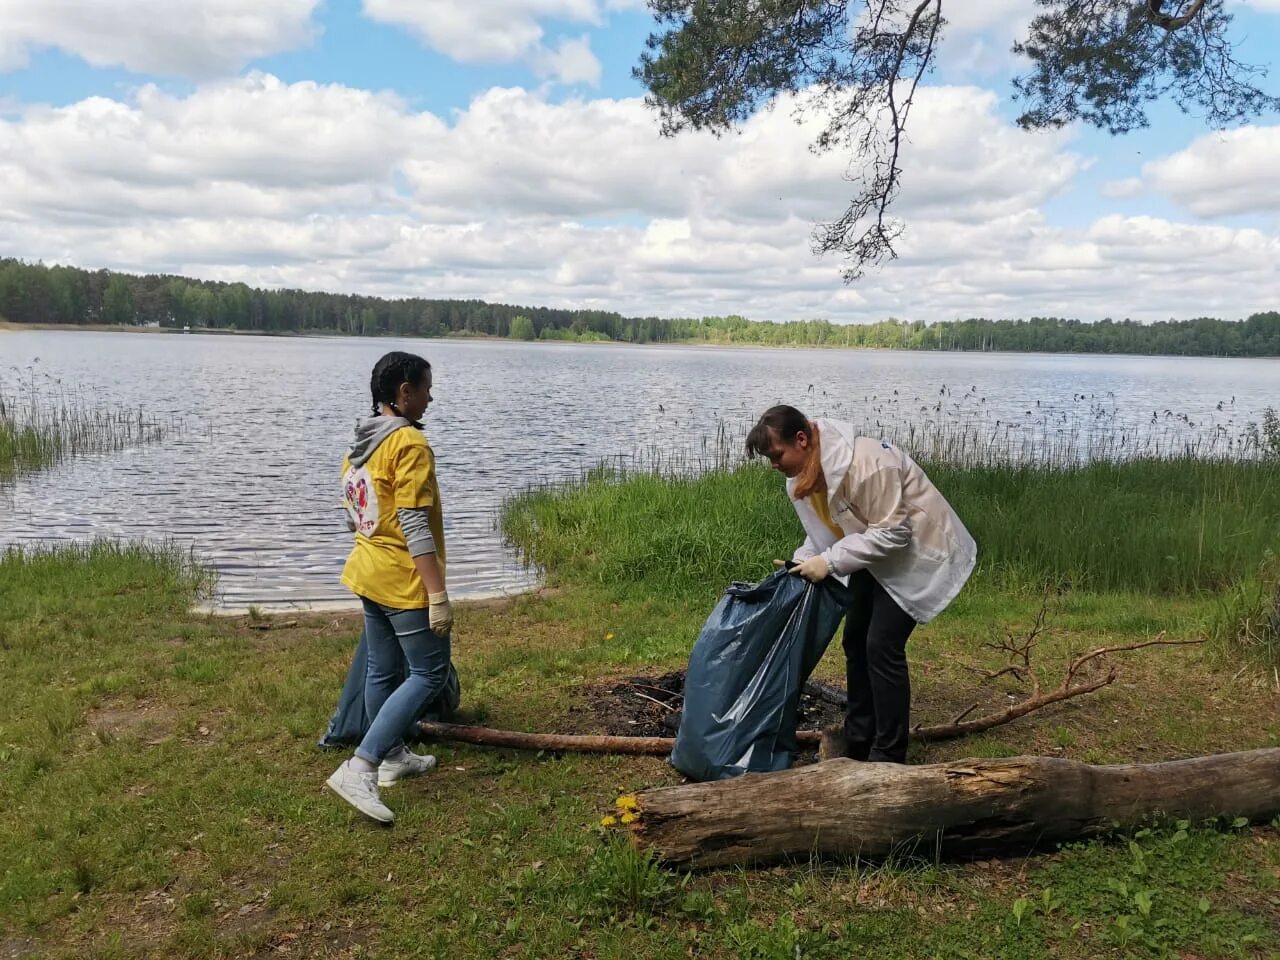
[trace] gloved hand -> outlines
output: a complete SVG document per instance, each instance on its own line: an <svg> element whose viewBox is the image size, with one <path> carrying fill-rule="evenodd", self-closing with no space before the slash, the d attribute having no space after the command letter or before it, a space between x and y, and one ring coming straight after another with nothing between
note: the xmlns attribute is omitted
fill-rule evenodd
<svg viewBox="0 0 1280 960"><path fill-rule="evenodd" d="M813 583L817 583L829 576L832 572L827 558L820 553L794 566L790 572L798 575Z"/></svg>
<svg viewBox="0 0 1280 960"><path fill-rule="evenodd" d="M429 624L431 631L439 636L446 636L450 633L453 621L453 610L447 592L441 591L440 593L428 593L429 607Z"/></svg>

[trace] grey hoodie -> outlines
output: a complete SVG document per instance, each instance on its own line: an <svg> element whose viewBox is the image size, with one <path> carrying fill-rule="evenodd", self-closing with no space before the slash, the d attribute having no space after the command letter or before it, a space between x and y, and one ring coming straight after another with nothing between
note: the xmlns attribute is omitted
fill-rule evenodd
<svg viewBox="0 0 1280 960"><path fill-rule="evenodd" d="M401 428L414 425L404 417L375 415L362 418L356 424L354 440L349 450L348 457L351 466L358 468L366 463L385 439ZM417 556L434 553L437 549L430 529L428 508L397 508L397 516L411 556ZM349 529L353 525L348 521Z"/></svg>
<svg viewBox="0 0 1280 960"><path fill-rule="evenodd" d="M355 429L355 438L350 448L348 456L352 466L358 467L366 463L383 441L398 429L413 425L404 417L373 415L358 420Z"/></svg>

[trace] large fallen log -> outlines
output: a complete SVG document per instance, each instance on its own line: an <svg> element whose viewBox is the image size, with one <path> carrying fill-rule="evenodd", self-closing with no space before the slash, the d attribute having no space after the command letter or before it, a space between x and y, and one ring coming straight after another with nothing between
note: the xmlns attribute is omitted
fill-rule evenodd
<svg viewBox="0 0 1280 960"><path fill-rule="evenodd" d="M708 867L818 856L858 856L876 859L895 854L979 854L1096 836L1166 816L1199 820L1221 816L1263 821L1280 813L1280 747L1153 764L1094 766L1057 758L976 759L921 766L866 763L841 758L780 773L748 775L735 780L651 789L636 795L632 839L638 846L653 850L664 863Z"/></svg>

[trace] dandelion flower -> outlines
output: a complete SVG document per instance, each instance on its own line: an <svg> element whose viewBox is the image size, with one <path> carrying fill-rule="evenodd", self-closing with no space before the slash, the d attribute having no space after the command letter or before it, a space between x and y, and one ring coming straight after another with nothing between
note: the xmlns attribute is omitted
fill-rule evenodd
<svg viewBox="0 0 1280 960"><path fill-rule="evenodd" d="M609 827L615 825L617 822L617 818L611 815L603 817L600 821L600 825L603 827Z"/></svg>
<svg viewBox="0 0 1280 960"><path fill-rule="evenodd" d="M635 814L629 811L622 814L619 819L622 824L629 824L638 820L640 818Z"/></svg>
<svg viewBox="0 0 1280 960"><path fill-rule="evenodd" d="M605 641L610 641L614 639L614 633L608 632L605 637Z"/></svg>
<svg viewBox="0 0 1280 960"><path fill-rule="evenodd" d="M627 794L618 797L616 801L616 806L621 810L626 811L639 809L635 794Z"/></svg>

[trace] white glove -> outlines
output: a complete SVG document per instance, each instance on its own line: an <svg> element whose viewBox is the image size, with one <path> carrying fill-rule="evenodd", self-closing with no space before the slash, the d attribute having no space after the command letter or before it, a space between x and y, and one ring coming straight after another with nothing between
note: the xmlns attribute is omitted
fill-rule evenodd
<svg viewBox="0 0 1280 960"><path fill-rule="evenodd" d="M820 553L794 566L790 572L803 577L812 583L816 583L828 577L832 573L830 565L826 557Z"/></svg>
<svg viewBox="0 0 1280 960"><path fill-rule="evenodd" d="M429 625L432 632L442 637L450 633L453 621L453 610L447 592L441 591L440 593L428 593L429 607Z"/></svg>

